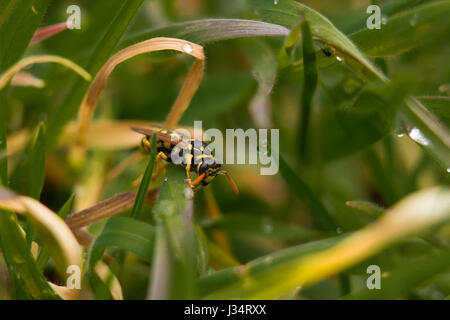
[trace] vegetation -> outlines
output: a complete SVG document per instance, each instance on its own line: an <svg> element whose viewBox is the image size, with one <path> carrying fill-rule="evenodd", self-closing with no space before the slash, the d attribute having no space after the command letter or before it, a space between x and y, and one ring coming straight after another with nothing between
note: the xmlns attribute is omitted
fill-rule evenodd
<svg viewBox="0 0 450 320"><path fill-rule="evenodd" d="M335 1L255 0L100 0L96 1L2 0L0 10L0 299L442 299L450 297L450 82L448 62L450 51L450 0ZM182 166L168 165L159 170L155 142L146 154L138 149L142 136L130 127L155 125L192 130L195 120L202 120L203 129L252 128L279 129L279 155L274 147L268 152L279 158L279 173L271 176L260 175L260 165L225 165L241 191L237 196L222 176L194 194L188 186ZM381 29L367 29L368 5L380 5L382 14ZM66 10L71 4L80 6L81 29L69 29L65 21L77 12ZM370 290L371 274L369 266L379 266L382 288Z"/></svg>

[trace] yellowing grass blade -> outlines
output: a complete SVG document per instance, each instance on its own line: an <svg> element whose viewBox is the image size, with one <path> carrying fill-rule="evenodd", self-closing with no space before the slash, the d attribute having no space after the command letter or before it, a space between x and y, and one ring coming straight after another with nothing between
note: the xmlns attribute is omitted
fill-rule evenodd
<svg viewBox="0 0 450 320"><path fill-rule="evenodd" d="M3 73L0 77L0 91L4 88L13 77L16 74L24 68L32 64L43 63L57 63L63 65L77 73L87 81L91 80L90 74L85 70L70 60L59 56L49 55L40 55L34 56L27 57L21 60L14 65Z"/></svg>
<svg viewBox="0 0 450 320"><path fill-rule="evenodd" d="M77 266L81 268L82 258L82 250L71 230L59 216L41 203L31 198L15 194L0 188L0 207L6 208L14 211L20 214L25 214L30 218L45 246L49 251L56 265L59 274L63 277L67 276L67 268L72 265Z"/></svg>
<svg viewBox="0 0 450 320"><path fill-rule="evenodd" d="M414 234L436 225L450 220L450 187L434 187L410 195L388 210L384 216L375 222L349 236L332 247L316 253L294 257L280 261L270 255L259 259L266 262L265 268L256 268L257 262L234 268L234 273L241 275L238 280L204 297L208 299L273 299L288 294L297 288L306 286L336 274L376 254L389 245L400 239Z"/></svg>

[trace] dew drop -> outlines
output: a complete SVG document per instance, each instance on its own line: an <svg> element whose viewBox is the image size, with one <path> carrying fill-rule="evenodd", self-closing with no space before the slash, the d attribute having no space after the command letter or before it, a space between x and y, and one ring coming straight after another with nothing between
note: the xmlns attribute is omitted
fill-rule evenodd
<svg viewBox="0 0 450 320"><path fill-rule="evenodd" d="M168 181L168 178L166 177L164 177L164 181Z"/></svg>
<svg viewBox="0 0 450 320"><path fill-rule="evenodd" d="M183 45L183 51L187 53L191 53L193 50L192 46L189 44L187 43Z"/></svg>
<svg viewBox="0 0 450 320"><path fill-rule="evenodd" d="M274 0L274 5L278 5L279 1L280 0Z"/></svg>
<svg viewBox="0 0 450 320"><path fill-rule="evenodd" d="M418 128L413 128L409 133L410 138L417 142L418 143L424 146L429 146L430 144L430 142L423 134Z"/></svg>
<svg viewBox="0 0 450 320"><path fill-rule="evenodd" d="M342 228L338 227L336 230L336 231L338 234L342 234L343 232Z"/></svg>
<svg viewBox="0 0 450 320"><path fill-rule="evenodd" d="M341 56L336 56L336 59L341 62L343 61L343 58L339 57Z"/></svg>
<svg viewBox="0 0 450 320"><path fill-rule="evenodd" d="M415 26L417 25L418 21L418 16L416 13L410 20L409 22L410 26L414 27Z"/></svg>
<svg viewBox="0 0 450 320"><path fill-rule="evenodd" d="M273 226L271 222L267 219L266 218L262 220L262 225L261 225L263 233L268 234L272 233L273 231Z"/></svg>

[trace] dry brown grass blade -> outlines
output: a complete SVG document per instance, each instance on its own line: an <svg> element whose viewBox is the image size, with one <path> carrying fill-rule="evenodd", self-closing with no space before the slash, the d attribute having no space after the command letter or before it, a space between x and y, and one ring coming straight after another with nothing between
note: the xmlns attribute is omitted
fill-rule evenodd
<svg viewBox="0 0 450 320"><path fill-rule="evenodd" d="M136 195L136 191L132 191L114 196L96 204L88 208L72 214L67 217L66 222L71 229L78 229L89 225L100 220L107 218L131 208L135 200ZM146 201L152 205L155 201L159 189L152 189L147 192L147 197Z"/></svg>
<svg viewBox="0 0 450 320"><path fill-rule="evenodd" d="M203 77L204 71L204 60L197 60L193 65L189 73L177 98L166 120L164 127L170 129L174 129L181 117L184 113L188 107L192 99L198 88Z"/></svg>
<svg viewBox="0 0 450 320"><path fill-rule="evenodd" d="M108 78L117 65L129 59L141 54L158 51L167 50L173 50L188 54L194 57L198 60L194 65L187 78L186 82L196 81L200 82L204 69L199 66L203 66L204 56L203 47L188 41L179 39L161 37L147 40L128 47L118 52L107 61L97 75L92 83L88 93L83 101L79 111L79 122L78 135L76 141L79 146L85 147L86 143L87 132L92 116L96 104L100 95L104 89ZM196 90L199 86L185 83L182 88L179 97L176 102L175 106L188 104L194 93L188 90ZM177 102L184 97L184 99L189 99L189 101ZM193 75L195 72L199 73L201 68L201 74ZM200 64L198 61L202 61Z"/></svg>
<svg viewBox="0 0 450 320"><path fill-rule="evenodd" d="M70 289L65 286L60 286L50 282L48 282L51 287L62 299L67 300L76 300L79 298L80 290L78 289Z"/></svg>
<svg viewBox="0 0 450 320"><path fill-rule="evenodd" d="M129 128L132 127L163 126L160 123L136 120L103 120L94 122L90 125L87 133L89 137L87 144L88 148L110 151L131 149L138 147L143 136ZM24 149L31 138L29 129L23 129L8 136L7 141L7 156L9 157ZM78 125L72 121L66 128L59 141L59 146L65 146L73 142L77 134ZM183 127L177 127L190 132L191 136L195 133L192 127Z"/></svg>
<svg viewBox="0 0 450 320"><path fill-rule="evenodd" d="M76 265L81 267L82 257L82 251L73 233L59 216L44 205L36 200L28 197L18 195L4 189L0 189L0 206L14 211L20 214L25 214L30 218L45 246L49 251L57 267L57 269L62 276L66 276L67 267L71 265Z"/></svg>

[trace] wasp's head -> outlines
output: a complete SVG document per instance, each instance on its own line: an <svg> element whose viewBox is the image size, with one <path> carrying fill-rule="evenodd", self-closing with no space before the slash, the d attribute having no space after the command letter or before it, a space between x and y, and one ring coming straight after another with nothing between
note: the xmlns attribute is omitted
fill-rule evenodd
<svg viewBox="0 0 450 320"><path fill-rule="evenodd" d="M221 168L221 164L217 163L214 159L215 158L208 158L203 161L200 166L198 172L199 175L205 174L205 175L201 183L204 186L208 185L216 176L220 172ZM211 160L212 161L207 161L207 160Z"/></svg>
<svg viewBox="0 0 450 320"><path fill-rule="evenodd" d="M212 161L205 161L200 165L198 173L200 176L204 174L204 176L201 182L203 186L207 186L217 175L222 175L226 176L233 188L236 194L240 193L239 192L238 189L236 185L229 175L227 171L222 170L221 165L214 160ZM213 159L215 158L210 158Z"/></svg>

